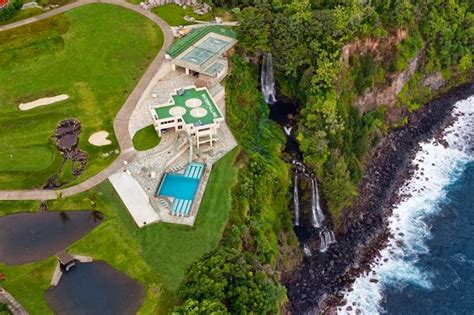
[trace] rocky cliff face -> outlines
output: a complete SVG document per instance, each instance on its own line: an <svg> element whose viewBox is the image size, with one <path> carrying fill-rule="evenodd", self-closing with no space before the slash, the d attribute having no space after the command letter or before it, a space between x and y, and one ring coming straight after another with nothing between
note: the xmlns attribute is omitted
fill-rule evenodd
<svg viewBox="0 0 474 315"><path fill-rule="evenodd" d="M343 47L340 60L343 65L348 66L350 57L355 54L363 54L372 53L382 59L382 54L380 54L381 51L385 51L393 49L397 45L404 39L408 37L408 31L400 29L391 34L387 37L383 38L379 38L367 37L369 38L355 40L354 42L348 44Z"/></svg>
<svg viewBox="0 0 474 315"><path fill-rule="evenodd" d="M359 108L361 113L373 110L381 106L387 107L387 118L390 123L396 122L406 115L406 109L397 107L398 100L398 96L404 87L412 78L417 71L423 67L424 49L420 49L416 55L408 61L408 66L402 71L397 71L392 73L388 73L388 69L384 69L386 74L384 81L371 88L365 93L354 100L353 105ZM389 60L394 61L397 56L398 45L408 37L408 30L398 30L383 38L368 38L361 40L357 40L343 47L340 60L342 65L343 72L349 69L349 61L352 55L360 55L371 54L378 65L386 64ZM425 75L420 81L420 88L427 88L431 91L436 91L440 89L444 82L442 76L438 71L434 73ZM343 74L341 80L345 79Z"/></svg>
<svg viewBox="0 0 474 315"><path fill-rule="evenodd" d="M372 110L383 105L392 108L397 102L397 97L405 85L412 77L416 70L418 70L421 53L420 51L415 57L411 59L407 68L403 71L388 75L387 82L383 85L374 87L354 102L354 106L358 107L362 113Z"/></svg>

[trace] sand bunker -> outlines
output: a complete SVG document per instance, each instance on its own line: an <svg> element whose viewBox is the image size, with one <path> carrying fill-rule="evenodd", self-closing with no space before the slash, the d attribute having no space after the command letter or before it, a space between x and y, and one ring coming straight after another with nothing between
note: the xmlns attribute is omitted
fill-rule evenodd
<svg viewBox="0 0 474 315"><path fill-rule="evenodd" d="M38 107L48 105L65 100L66 100L70 97L66 94L62 94L62 95L55 96L53 97L41 98L37 100L30 102L26 103L22 103L19 105L19 109L23 111L32 109Z"/></svg>
<svg viewBox="0 0 474 315"><path fill-rule="evenodd" d="M109 134L107 131L100 131L91 135L88 140L89 143L95 146L104 146L109 145L112 143L111 140L107 139L107 138Z"/></svg>

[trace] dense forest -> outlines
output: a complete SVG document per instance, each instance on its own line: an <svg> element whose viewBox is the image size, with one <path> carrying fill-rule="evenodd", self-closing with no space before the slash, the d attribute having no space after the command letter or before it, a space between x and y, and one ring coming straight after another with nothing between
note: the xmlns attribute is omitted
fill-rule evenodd
<svg viewBox="0 0 474 315"><path fill-rule="evenodd" d="M342 1L319 0L272 1L258 0L214 0L212 4L230 9L239 21L239 44L232 60L232 73L226 84L228 121L240 145L238 184L234 187L233 204L222 244L191 267L180 291L183 304L174 310L176 314L241 313L270 314L281 310L286 298L284 289L279 283L281 271L291 270L300 258L294 250L297 242L292 230L290 213L287 209L289 184L288 166L280 159L285 137L276 125L268 119L268 109L258 90L258 66L262 53L272 53L279 92L279 96L300 103L297 137L306 163L316 174L336 226L342 222L342 211L357 193L357 186L363 175L368 153L390 129L405 125L407 115L441 92L472 78L474 42L474 2L465 0L448 1L434 0L411 1L405 0Z"/></svg>
<svg viewBox="0 0 474 315"><path fill-rule="evenodd" d="M306 163L314 169L323 185L323 192L331 210L337 219L339 210L349 203L363 174L363 162L369 148L377 142L389 123L403 123L403 113L416 109L433 94L419 84L424 76L439 72L446 81L454 77L453 83L462 82L462 75L472 70L472 56L474 37L474 23L473 4L469 1L439 1L425 0L414 4L409 1L373 1L363 4L359 1L294 1L284 5L275 0L272 4L256 0L254 6L246 6L246 1L240 2L241 8L235 10L241 23L239 30L241 47L247 56L257 56L263 52L272 52L281 93L302 103L298 138ZM407 68L411 59L418 55L423 57L408 83L397 97L398 119L391 121L384 116L389 104L382 104L371 111L361 112L358 107L353 105L357 98L376 86L390 82L390 76ZM341 57L345 45L366 38L379 39L388 38L401 30L407 34L401 41L383 51L368 51L351 53L348 66ZM231 1L226 5L239 3Z"/></svg>

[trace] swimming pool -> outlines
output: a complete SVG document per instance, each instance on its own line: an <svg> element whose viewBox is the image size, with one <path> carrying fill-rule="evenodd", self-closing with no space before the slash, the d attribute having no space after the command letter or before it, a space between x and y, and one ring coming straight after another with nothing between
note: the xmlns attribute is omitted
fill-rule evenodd
<svg viewBox="0 0 474 315"><path fill-rule="evenodd" d="M189 163L184 173L185 174L166 173L156 194L158 196L173 197L174 199L170 211L170 215L183 216L189 216L193 202L195 196L199 186L200 180L204 172L205 165L201 163Z"/></svg>
<svg viewBox="0 0 474 315"><path fill-rule="evenodd" d="M159 190L158 195L172 197L179 199L192 200L197 190L199 183L199 179L187 177L182 175L168 173L164 175L164 177L161 186Z"/></svg>

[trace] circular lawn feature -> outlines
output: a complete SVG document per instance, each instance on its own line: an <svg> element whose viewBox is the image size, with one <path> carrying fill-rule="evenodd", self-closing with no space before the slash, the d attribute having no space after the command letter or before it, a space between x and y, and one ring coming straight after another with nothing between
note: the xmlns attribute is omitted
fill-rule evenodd
<svg viewBox="0 0 474 315"><path fill-rule="evenodd" d="M136 150L141 151L145 151L151 149L155 147L159 144L160 140L160 139L153 125L150 125L137 131L133 137L132 141L134 146Z"/></svg>
<svg viewBox="0 0 474 315"><path fill-rule="evenodd" d="M47 145L42 146L34 146L21 148L7 147L0 150L0 172L39 172L48 169L54 161L57 153Z"/></svg>

